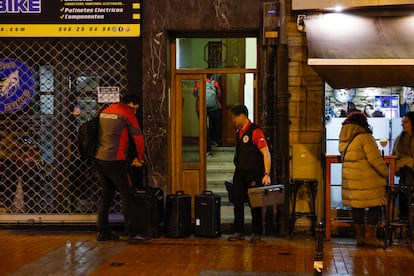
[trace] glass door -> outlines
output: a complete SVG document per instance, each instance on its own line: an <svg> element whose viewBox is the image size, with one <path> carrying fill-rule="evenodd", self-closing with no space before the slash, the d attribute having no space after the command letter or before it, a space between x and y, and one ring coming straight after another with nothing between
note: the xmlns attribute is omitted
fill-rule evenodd
<svg viewBox="0 0 414 276"><path fill-rule="evenodd" d="M198 194L205 190L205 175L206 143L206 114L205 109L200 107L205 105L205 84L203 80L203 75L198 74L190 75L176 75L174 100L172 103L172 117L173 121L171 130L173 134L172 138L173 142L173 150L172 154L173 160L172 168L174 175L172 188L173 192L180 190L192 195ZM199 95L194 94L195 85L199 87L198 91Z"/></svg>

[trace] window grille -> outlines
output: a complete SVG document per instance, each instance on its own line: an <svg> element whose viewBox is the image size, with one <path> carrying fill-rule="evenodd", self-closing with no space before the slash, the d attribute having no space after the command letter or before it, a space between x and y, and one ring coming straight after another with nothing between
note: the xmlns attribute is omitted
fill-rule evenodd
<svg viewBox="0 0 414 276"><path fill-rule="evenodd" d="M103 104L97 103L97 87L119 87L121 94L127 87L127 47L125 41L107 41L30 40L0 40L0 59L15 59L27 65L34 77L35 85L35 94L30 103L23 109L15 112L0 112L0 213L14 215L22 214L31 215L36 219L41 214L65 215L69 214L90 215L96 213L97 209L100 189L97 173L89 162L80 159L76 148L77 130L80 124L93 116L98 108L102 108ZM121 210L118 193L111 214L118 215Z"/></svg>

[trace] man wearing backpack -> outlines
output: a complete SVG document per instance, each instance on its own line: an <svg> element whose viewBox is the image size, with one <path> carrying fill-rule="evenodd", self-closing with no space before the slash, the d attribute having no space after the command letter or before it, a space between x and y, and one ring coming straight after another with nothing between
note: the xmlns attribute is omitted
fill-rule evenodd
<svg viewBox="0 0 414 276"><path fill-rule="evenodd" d="M128 175L128 166L135 166L139 167L143 165L144 143L144 138L139 124L135 114L139 106L139 97L134 94L127 94L122 97L121 103L115 103L103 110L99 116L99 123L100 127L98 147L95 157L100 179L100 183L102 188L101 197L98 212L97 241L118 240L119 236L110 231L108 217L111 204L116 190L120 193L122 209L124 214L125 227L128 234L128 243L132 243L144 241L150 238L138 234L135 229L137 224L134 209L134 193ZM129 138L131 136L136 148L137 158L133 159L132 164L127 163L127 157Z"/></svg>
<svg viewBox="0 0 414 276"><path fill-rule="evenodd" d="M221 117L220 111L222 107L220 102L221 94L222 94L220 86L218 82L214 80L207 76L206 81L206 98L205 102L207 110L208 123L207 134L207 153L211 155L211 146L214 145L216 146L220 144L221 136ZM199 95L200 83L197 81L195 84L193 91L193 96L197 98L196 101L196 109L197 115L199 115L200 107Z"/></svg>

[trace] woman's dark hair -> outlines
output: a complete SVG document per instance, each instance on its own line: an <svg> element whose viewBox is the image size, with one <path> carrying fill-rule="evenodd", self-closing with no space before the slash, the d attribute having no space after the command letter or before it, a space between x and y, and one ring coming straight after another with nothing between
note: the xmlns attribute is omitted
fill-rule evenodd
<svg viewBox="0 0 414 276"><path fill-rule="evenodd" d="M370 116L367 112L368 111L366 111L368 107L370 110L374 110L374 108L372 104L366 104L363 111L364 113L367 117Z"/></svg>
<svg viewBox="0 0 414 276"><path fill-rule="evenodd" d="M403 116L403 117L407 117L410 121L410 123L413 130L414 128L414 111L408 111L410 112L406 112ZM402 138L406 135L408 134L404 131L402 131L400 135L399 143L402 144L403 139Z"/></svg>
<svg viewBox="0 0 414 276"><path fill-rule="evenodd" d="M343 123L343 125L348 124L355 124L360 126L364 128L367 132L372 134L372 129L368 122L367 118L364 113L360 112L351 112L347 117Z"/></svg>
<svg viewBox="0 0 414 276"><path fill-rule="evenodd" d="M403 116L409 118L412 129L414 129L414 111L408 111L410 112L406 112Z"/></svg>

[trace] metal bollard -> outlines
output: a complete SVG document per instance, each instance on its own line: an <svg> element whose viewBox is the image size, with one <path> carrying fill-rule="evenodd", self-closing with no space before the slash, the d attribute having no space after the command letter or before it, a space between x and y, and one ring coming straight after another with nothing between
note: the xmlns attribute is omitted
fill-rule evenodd
<svg viewBox="0 0 414 276"><path fill-rule="evenodd" d="M324 234L325 230L324 227L324 223L321 221L316 224L315 231L315 257L313 271L313 275L322 275L323 271L323 256L324 254L323 250Z"/></svg>

